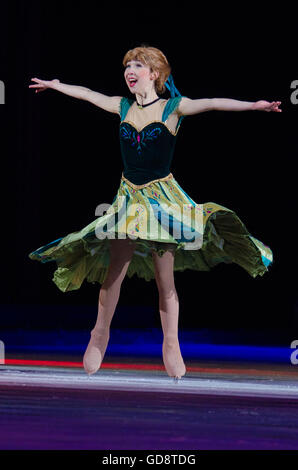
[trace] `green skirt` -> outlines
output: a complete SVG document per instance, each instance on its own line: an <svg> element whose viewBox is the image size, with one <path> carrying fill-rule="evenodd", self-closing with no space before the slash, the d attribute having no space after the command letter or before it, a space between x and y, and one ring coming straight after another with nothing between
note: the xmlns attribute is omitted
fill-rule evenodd
<svg viewBox="0 0 298 470"><path fill-rule="evenodd" d="M111 205L101 205L97 207L95 220L79 231L71 233L35 250L29 254L30 259L44 263L54 261L57 267L52 280L62 292L79 289L84 281L103 283L108 272L110 256L110 240L129 238L136 246L126 274L131 278L134 274L148 281L155 278L152 251L162 256L165 251L170 250L174 251L174 271L183 271L187 269L198 271L208 271L218 263L236 263L244 269L253 277L262 276L273 262L272 250L250 234L243 223L234 211L213 202L198 204L193 201L170 173L168 176L143 185L134 185L122 175L119 188Z"/></svg>

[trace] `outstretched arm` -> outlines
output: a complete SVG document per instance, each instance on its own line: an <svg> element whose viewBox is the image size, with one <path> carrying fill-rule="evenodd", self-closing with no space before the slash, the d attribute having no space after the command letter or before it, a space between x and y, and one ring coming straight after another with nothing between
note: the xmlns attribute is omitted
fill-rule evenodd
<svg viewBox="0 0 298 470"><path fill-rule="evenodd" d="M245 111L252 110L271 111L280 112L283 111L277 107L282 103L279 101L268 102L263 100L255 102L249 102L223 98L201 99L190 99L186 97L183 97L180 102L178 109L178 113L182 115L190 115L197 114L202 112L214 110L227 111Z"/></svg>
<svg viewBox="0 0 298 470"><path fill-rule="evenodd" d="M76 98L88 101L105 110L114 113L119 113L119 105L122 97L115 96L111 97L91 90L87 88L75 85L70 85L62 83L57 79L52 80L48 81L41 80L37 78L30 79L36 83L36 85L29 85L29 88L36 88L35 92L37 93L46 89L50 88Z"/></svg>

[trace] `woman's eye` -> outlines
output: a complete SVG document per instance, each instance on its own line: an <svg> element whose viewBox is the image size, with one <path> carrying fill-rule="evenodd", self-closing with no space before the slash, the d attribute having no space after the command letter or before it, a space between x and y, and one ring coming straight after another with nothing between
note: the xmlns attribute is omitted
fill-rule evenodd
<svg viewBox="0 0 298 470"><path fill-rule="evenodd" d="M139 63L135 64L136 67L143 67L143 64ZM131 64L127 65L126 64L125 69L126 69L132 66L131 65Z"/></svg>

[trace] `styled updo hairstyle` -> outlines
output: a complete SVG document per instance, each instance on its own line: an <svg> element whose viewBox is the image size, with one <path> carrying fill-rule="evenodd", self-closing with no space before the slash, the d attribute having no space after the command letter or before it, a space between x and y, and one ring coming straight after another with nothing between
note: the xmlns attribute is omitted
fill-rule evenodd
<svg viewBox="0 0 298 470"><path fill-rule="evenodd" d="M155 89L158 94L163 94L166 90L165 83L169 76L171 72L171 68L164 54L157 48L142 44L141 46L130 50L125 54L123 61L123 65L126 66L127 62L134 60L139 61L146 65L150 67L151 73L157 71L159 72L159 76L155 81Z"/></svg>

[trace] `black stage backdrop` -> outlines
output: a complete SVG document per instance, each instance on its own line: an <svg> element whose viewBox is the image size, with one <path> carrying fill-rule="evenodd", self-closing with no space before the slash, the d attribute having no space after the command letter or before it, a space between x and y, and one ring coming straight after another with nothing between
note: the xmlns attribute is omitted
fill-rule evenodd
<svg viewBox="0 0 298 470"><path fill-rule="evenodd" d="M131 96L123 78L122 59L127 50L144 43L160 48L169 60L176 85L181 94L191 98L224 97L247 101L281 100L283 113L249 112L209 112L185 118L178 135L172 171L180 185L197 203L216 202L235 211L253 235L273 249L274 265L263 277L253 278L237 265L219 265L210 272L185 271L174 275L180 302L180 328L239 328L287 331L291 341L298 335L296 263L297 206L296 202L297 114L291 83L298 78L293 26L277 9L261 17L258 11L194 10L189 2L182 6L149 4L143 9L133 2L102 7L102 2L19 2L2 3L1 38L1 79L5 85L5 103L1 108L3 182L2 211L2 270L3 274L2 305L28 306L45 304L49 305L82 306L82 328L91 323L84 315L84 305L96 307L100 285L84 283L79 291L61 293L51 280L56 264L42 264L27 258L31 251L69 233L79 230L95 219L95 210L99 203L111 203L120 183L122 165L118 135L119 118L90 104L51 90L36 94L29 87L32 76L47 80L57 78L63 83L80 85L110 95ZM158 313L158 296L155 282L126 277L122 285L120 305L135 307L153 306ZM157 314L149 326L160 325Z"/></svg>

